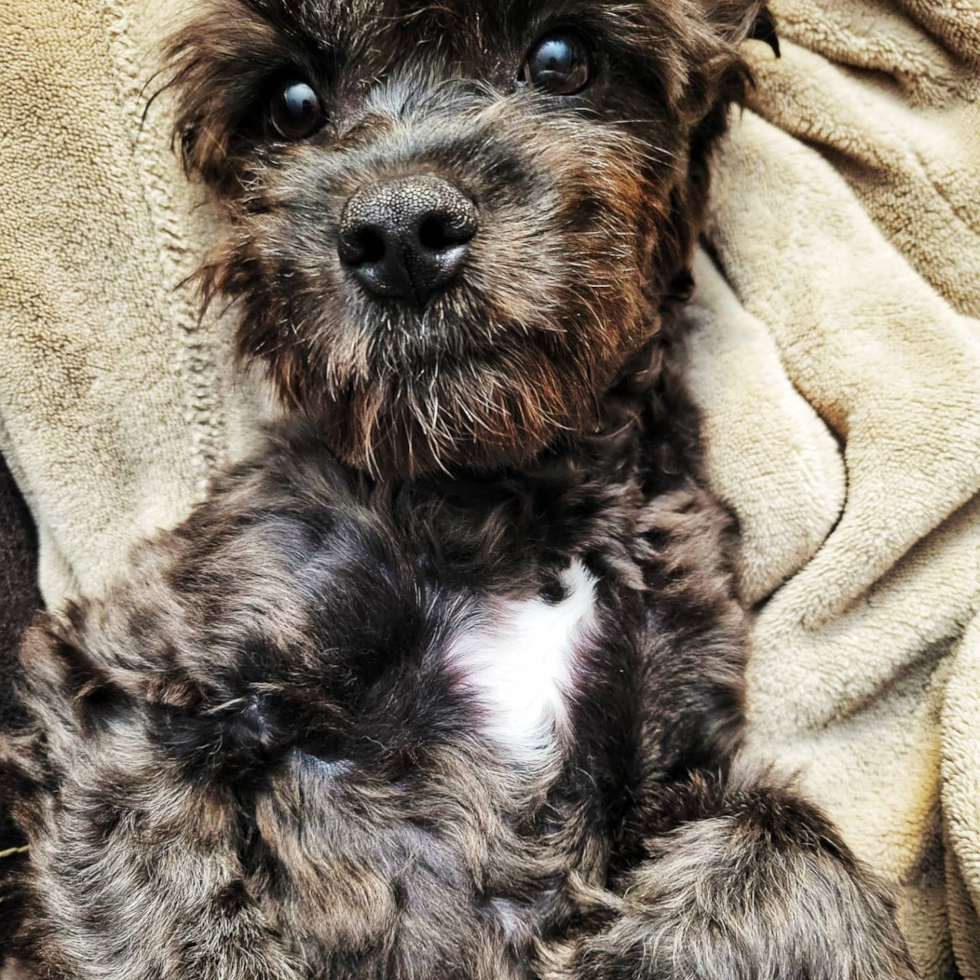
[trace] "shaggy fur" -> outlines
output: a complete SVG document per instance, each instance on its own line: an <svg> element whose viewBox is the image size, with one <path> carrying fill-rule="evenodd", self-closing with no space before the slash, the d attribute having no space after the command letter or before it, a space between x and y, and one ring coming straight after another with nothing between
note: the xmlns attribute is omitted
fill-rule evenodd
<svg viewBox="0 0 980 980"><path fill-rule="evenodd" d="M771 20L754 0L466 2L218 0L170 45L184 158L227 208L230 230L201 272L205 292L237 303L242 357L264 362L290 411L255 458L228 472L183 527L148 544L104 601L79 601L35 628L22 652L30 726L0 747L0 766L33 851L17 888L21 975L54 980L432 980L654 980L908 980L914 976L886 889L852 857L829 822L788 785L739 761L745 620L731 587L731 523L701 481L696 417L685 390L678 307L691 287L686 264L701 221L710 148L747 79L736 46L748 33L771 37ZM369 182L422 172L453 182L480 209L479 230L461 275L422 309L372 297L354 282L336 253L343 204ZM507 741L479 646L500 650L513 609L540 623L577 622L575 634L534 640L567 655L526 754ZM551 96L520 83L526 51L557 24L591 40L595 82L579 95ZM269 128L267 105L283 82L301 78L320 95L327 123L301 140L286 141Z"/></svg>
<svg viewBox="0 0 980 980"><path fill-rule="evenodd" d="M704 153L747 78L731 44L754 23L749 4L712 2L712 19L691 0L673 3L519 2L444 3L377 2L285 4L274 0L219 0L206 22L189 26L170 46L182 97L179 130L186 166L206 178L229 209L235 232L218 247L201 273L206 294L236 297L244 316L238 344L244 358L265 360L285 402L331 419L327 437L341 460L388 475L525 462L554 441L557 432L595 427L599 401L633 355L658 330L658 302L685 264L698 228L707 175ZM346 201L371 181L429 170L451 181L478 204L483 218L463 279L419 315L401 305L380 303L351 286L332 244ZM535 38L555 24L572 23L595 42L598 79L582 96L560 99L515 84L522 61ZM263 109L271 84L294 75L309 78L324 95L327 123L313 138L289 144L269 136Z"/></svg>
<svg viewBox="0 0 980 980"><path fill-rule="evenodd" d="M42 605L37 588L37 540L30 513L4 460L0 455L0 580L0 732L12 731L24 722L23 713L14 691L15 677L19 671L18 648L21 637ZM0 793L0 964L11 919L4 915L2 905L8 884L25 857L19 852L26 841L10 819L9 801Z"/></svg>

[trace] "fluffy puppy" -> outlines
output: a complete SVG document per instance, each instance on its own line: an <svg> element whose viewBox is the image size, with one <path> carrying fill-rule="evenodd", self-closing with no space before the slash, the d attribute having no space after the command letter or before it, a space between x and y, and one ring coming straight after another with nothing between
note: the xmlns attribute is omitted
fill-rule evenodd
<svg viewBox="0 0 980 980"><path fill-rule="evenodd" d="M750 34L771 38L771 19L757 0L214 0L169 45L183 158L226 210L229 228L200 273L205 296L235 303L241 356L265 365L289 412L258 454L221 477L185 525L147 545L104 600L75 602L34 629L22 652L30 726L0 749L0 764L33 851L18 884L17 970L44 980L519 980L872 980L914 977L887 892L852 856L829 821L787 785L739 762L745 621L731 585L729 520L702 484L695 414L686 392L679 308L691 286L687 262L701 223L711 148L747 81L737 46Z"/></svg>

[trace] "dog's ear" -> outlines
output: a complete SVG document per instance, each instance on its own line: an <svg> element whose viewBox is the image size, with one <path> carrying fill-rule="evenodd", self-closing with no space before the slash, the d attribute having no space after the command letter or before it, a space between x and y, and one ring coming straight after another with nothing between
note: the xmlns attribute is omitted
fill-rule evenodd
<svg viewBox="0 0 980 980"><path fill-rule="evenodd" d="M767 5L763 3L758 10L746 38L764 42L770 47L776 57L780 58L780 48L775 19Z"/></svg>
<svg viewBox="0 0 980 980"><path fill-rule="evenodd" d="M40 729L50 733L59 732L63 735L91 717L109 700L122 693L113 680L108 665L104 664L80 642L75 632L72 616L81 617L84 613L77 607L70 604L65 617L42 613L26 633L21 645L20 658L22 673L21 698Z"/></svg>
<svg viewBox="0 0 980 980"><path fill-rule="evenodd" d="M775 19L765 0L701 0L711 21L718 30L723 42L736 48L746 40L760 40L770 46L776 56L780 55Z"/></svg>

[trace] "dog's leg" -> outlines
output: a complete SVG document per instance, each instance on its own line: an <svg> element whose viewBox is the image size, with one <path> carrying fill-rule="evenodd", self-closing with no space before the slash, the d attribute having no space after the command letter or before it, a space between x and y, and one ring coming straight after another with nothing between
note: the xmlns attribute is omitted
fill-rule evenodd
<svg viewBox="0 0 980 980"><path fill-rule="evenodd" d="M895 922L894 905L886 887L852 856L829 821L790 787L743 771L724 784L717 779L693 777L672 801L687 818L673 830L650 837L646 843L646 859L624 876L615 898L598 917L594 925L553 953L548 980L797 980L912 980L916 975Z"/></svg>

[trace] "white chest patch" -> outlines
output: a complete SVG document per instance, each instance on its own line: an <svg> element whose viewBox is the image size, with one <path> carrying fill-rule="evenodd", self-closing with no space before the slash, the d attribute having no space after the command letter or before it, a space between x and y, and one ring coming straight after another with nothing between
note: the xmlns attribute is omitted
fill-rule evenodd
<svg viewBox="0 0 980 980"><path fill-rule="evenodd" d="M466 621L449 645L447 658L484 710L483 732L522 763L532 764L551 754L567 721L568 699L573 694L576 654L584 647L595 624L596 581L581 562L575 560L559 578L565 593L557 603L538 597L526 601L503 600L485 602Z"/></svg>

